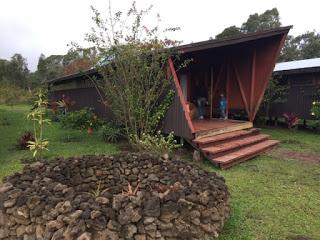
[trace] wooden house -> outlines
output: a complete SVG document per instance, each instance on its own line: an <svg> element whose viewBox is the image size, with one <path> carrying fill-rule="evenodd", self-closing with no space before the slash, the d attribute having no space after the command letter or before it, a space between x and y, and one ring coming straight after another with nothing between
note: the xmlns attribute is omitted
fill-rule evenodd
<svg viewBox="0 0 320 240"><path fill-rule="evenodd" d="M312 105L313 101L320 101L320 58L314 58L312 59L301 60L295 61L285 62L276 64L273 74L273 76L279 80L279 84L286 85L288 86L288 93L286 101L282 103L276 103L271 105L270 112L270 116L276 118L280 117L285 113L291 113L296 114L299 118L307 120L312 119L311 110Z"/></svg>
<svg viewBox="0 0 320 240"><path fill-rule="evenodd" d="M204 156L222 168L226 168L255 156L277 144L277 141L269 140L267 135L260 134L258 130L253 128L253 123L278 56L291 27L282 27L276 29L217 40L211 40L179 46L175 49L180 53L181 61L185 59L192 59L192 63L182 71L176 72L173 61L169 59L168 63L174 82L175 95L161 126L164 133L174 132L175 135L184 139L197 149L202 152ZM76 101L78 109L85 106L90 106L95 108L98 114L107 118L110 114L98 100L98 94L94 85L86 78L87 74L99 74L92 69L86 72L67 76L49 81L50 99L58 99L66 94ZM206 88L209 96L205 119L200 120L191 117L189 107L194 100L194 93L198 84L203 84ZM217 119L216 111L221 92L226 96L228 120ZM242 120L235 119L239 112L243 115Z"/></svg>

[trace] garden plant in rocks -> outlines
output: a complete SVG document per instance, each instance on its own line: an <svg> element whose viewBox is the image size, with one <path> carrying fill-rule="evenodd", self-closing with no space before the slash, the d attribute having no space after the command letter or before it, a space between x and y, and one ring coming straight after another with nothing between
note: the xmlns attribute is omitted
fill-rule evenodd
<svg viewBox="0 0 320 240"><path fill-rule="evenodd" d="M6 178L0 188L0 239L12 240L47 239L103 240L108 239L117 240L132 239L137 240L152 239L207 239L217 237L229 215L229 194L223 178L212 172L207 172L197 167L178 160L160 157L146 153L131 153L127 152L111 156L91 156L60 158L47 162L37 162L30 165L26 165L22 172Z"/></svg>

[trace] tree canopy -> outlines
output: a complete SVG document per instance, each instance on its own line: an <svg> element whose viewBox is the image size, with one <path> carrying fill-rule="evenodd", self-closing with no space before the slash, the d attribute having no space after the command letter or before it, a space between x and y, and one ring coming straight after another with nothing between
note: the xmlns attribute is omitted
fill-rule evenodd
<svg viewBox="0 0 320 240"><path fill-rule="evenodd" d="M284 61L288 61L306 59L320 57L320 33L313 31L307 31L307 32L295 37L290 34L287 38L285 44L282 50L278 61L282 62ZM256 13L249 16L246 22L242 23L241 27L238 27L235 25L225 28L222 32L216 35L216 39L235 36L242 34L261 31L276 28L282 26L280 20L280 16L279 12L276 7L272 9L268 10L261 14Z"/></svg>

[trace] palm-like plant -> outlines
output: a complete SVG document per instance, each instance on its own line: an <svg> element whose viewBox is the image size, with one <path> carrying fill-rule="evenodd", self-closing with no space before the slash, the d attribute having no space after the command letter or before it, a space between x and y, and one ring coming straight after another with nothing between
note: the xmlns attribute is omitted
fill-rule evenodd
<svg viewBox="0 0 320 240"><path fill-rule="evenodd" d="M33 158L37 161L42 159L42 154L43 150L48 150L48 146L49 142L48 140L43 138L43 128L44 124L50 124L50 120L45 118L45 115L48 103L45 94L40 90L38 94L37 95L37 99L34 104L32 111L28 114L27 118L33 121L34 139L33 141L28 141L28 145L29 149L33 152Z"/></svg>

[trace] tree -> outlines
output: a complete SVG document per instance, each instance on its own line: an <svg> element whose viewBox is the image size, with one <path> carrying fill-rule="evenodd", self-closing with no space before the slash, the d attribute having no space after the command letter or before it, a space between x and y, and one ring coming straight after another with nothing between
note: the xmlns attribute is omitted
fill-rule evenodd
<svg viewBox="0 0 320 240"><path fill-rule="evenodd" d="M288 36L283 49L282 50L281 55L279 59L280 62L285 61L289 61L305 59L320 57L320 34L314 31L312 32L307 32L296 37L290 36Z"/></svg>
<svg viewBox="0 0 320 240"><path fill-rule="evenodd" d="M245 33L256 32L270 29L280 27L281 25L279 13L277 9L278 8L274 8L270 10L267 10L263 13L259 15L257 13L250 15L246 22L242 24L241 31Z"/></svg>
<svg viewBox="0 0 320 240"><path fill-rule="evenodd" d="M113 112L117 121L124 125L127 137L132 141L137 142L145 134L154 133L166 109L164 109L165 99L169 96L168 91L171 85L171 81L167 76L167 61L173 54L170 47L177 45L178 42L166 38L162 39L159 36L162 32L159 25L152 27L145 25L146 22L145 17L150 13L151 7L143 10L138 10L134 1L131 7L125 15L121 12L112 13L110 4L107 18L103 19L100 13L97 9L92 8L94 15L93 19L95 24L93 31L86 36L86 40L94 46L98 55L96 67L103 78L99 83L101 89L103 89L108 105ZM168 28L163 32L176 31L178 28ZM158 15L158 23L161 22Z"/></svg>
<svg viewBox="0 0 320 240"><path fill-rule="evenodd" d="M29 72L26 59L20 54L17 53L12 56L10 61L8 65L7 66L7 80L9 84L12 84L23 88L27 86L27 77L29 73Z"/></svg>
<svg viewBox="0 0 320 240"><path fill-rule="evenodd" d="M246 22L242 24L241 28L240 28L235 25L228 27L221 32L220 34L216 35L217 40L218 39L224 37L228 37L240 35L240 34L256 32L270 29L280 27L281 25L279 13L277 9L278 8L274 8L270 10L267 10L263 13L259 15L258 13L253 14L249 16Z"/></svg>
<svg viewBox="0 0 320 240"><path fill-rule="evenodd" d="M235 36L240 35L242 34L241 29L237 27L234 25L224 29L221 33L215 36L216 39L220 39L222 38Z"/></svg>

